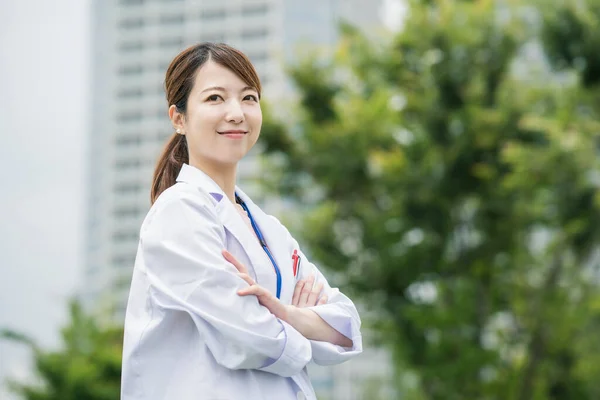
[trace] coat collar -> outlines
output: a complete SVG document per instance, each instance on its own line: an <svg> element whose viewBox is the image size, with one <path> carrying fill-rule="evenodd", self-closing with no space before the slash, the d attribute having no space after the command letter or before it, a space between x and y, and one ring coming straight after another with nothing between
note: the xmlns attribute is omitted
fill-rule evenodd
<svg viewBox="0 0 600 400"><path fill-rule="evenodd" d="M183 164L176 180L178 182L184 182L202 189L212 195L213 198L217 203L220 202L225 195L223 191L214 180L198 168L191 166L187 164Z"/></svg>
<svg viewBox="0 0 600 400"><path fill-rule="evenodd" d="M227 198L224 192L212 178L199 169L184 163L177 178L177 182L184 182L194 186L209 194L214 202L217 215L224 227L240 244L251 263L247 268L258 284L266 288L274 294L276 293L276 275L272 265L258 241L253 231L250 230L232 203ZM268 244L273 243L274 238L270 234L270 223L261 210L237 185L235 191L248 207Z"/></svg>

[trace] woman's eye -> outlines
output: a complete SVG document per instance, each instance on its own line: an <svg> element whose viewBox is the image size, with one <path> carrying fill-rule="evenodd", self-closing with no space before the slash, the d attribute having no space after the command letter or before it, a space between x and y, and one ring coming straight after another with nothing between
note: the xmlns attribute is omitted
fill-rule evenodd
<svg viewBox="0 0 600 400"><path fill-rule="evenodd" d="M209 101L217 101L222 97L216 94L214 94L210 96L206 99Z"/></svg>
<svg viewBox="0 0 600 400"><path fill-rule="evenodd" d="M254 95L248 95L244 97L244 100L251 100L257 102L258 102L258 98Z"/></svg>

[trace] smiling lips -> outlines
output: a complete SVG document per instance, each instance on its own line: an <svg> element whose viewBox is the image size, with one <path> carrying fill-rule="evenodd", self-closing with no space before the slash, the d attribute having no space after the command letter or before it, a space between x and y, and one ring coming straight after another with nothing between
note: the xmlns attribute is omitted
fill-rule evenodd
<svg viewBox="0 0 600 400"><path fill-rule="evenodd" d="M239 130L226 130L228 131L218 132L219 134L227 137L233 139L239 139L244 137L247 133L247 131Z"/></svg>

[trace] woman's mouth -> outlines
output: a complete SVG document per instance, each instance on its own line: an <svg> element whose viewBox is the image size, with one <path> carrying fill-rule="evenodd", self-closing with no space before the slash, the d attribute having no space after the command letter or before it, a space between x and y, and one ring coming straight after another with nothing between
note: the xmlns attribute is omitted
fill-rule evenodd
<svg viewBox="0 0 600 400"><path fill-rule="evenodd" d="M219 135L225 136L232 139L239 139L244 137L247 133L247 131L239 130L230 130L226 131L218 132Z"/></svg>

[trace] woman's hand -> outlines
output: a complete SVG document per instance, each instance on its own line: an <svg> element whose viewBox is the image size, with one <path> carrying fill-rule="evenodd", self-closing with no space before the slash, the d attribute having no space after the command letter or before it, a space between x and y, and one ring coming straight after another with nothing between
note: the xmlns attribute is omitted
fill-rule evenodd
<svg viewBox="0 0 600 400"><path fill-rule="evenodd" d="M314 286L315 277L311 274L308 278L298 281L295 288L292 301L292 305L300 308L311 307L317 305L326 304L328 299L327 295L325 294L319 298L320 295L323 289L323 284L322 282Z"/></svg>
<svg viewBox="0 0 600 400"><path fill-rule="evenodd" d="M248 269L226 250L222 250L222 254L226 260L236 267L239 276L251 286L238 291L239 296L255 295L261 305L265 307L276 317L288 323L306 338L312 340L323 341L350 348L352 347L352 340L344 336L328 324L315 311L305 308L319 304L325 304L327 300L326 294L319 299L318 298L323 286L318 284L313 290L314 276L310 276L306 281L301 281L297 283L294 294L293 305L286 306L275 296L266 289L256 284L248 274Z"/></svg>
<svg viewBox="0 0 600 400"><path fill-rule="evenodd" d="M238 291L238 295L243 296L252 295L256 296L260 304L267 308L274 315L281 320L288 321L288 307L281 303L279 299L266 289L259 285L249 276L247 268L241 263L230 253L226 250L222 250L222 254L227 261L234 265L239 272L238 275L251 286Z"/></svg>

